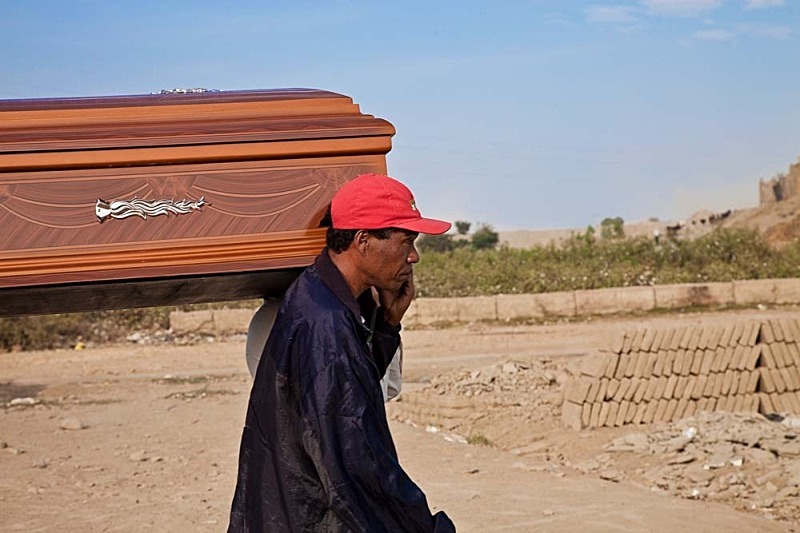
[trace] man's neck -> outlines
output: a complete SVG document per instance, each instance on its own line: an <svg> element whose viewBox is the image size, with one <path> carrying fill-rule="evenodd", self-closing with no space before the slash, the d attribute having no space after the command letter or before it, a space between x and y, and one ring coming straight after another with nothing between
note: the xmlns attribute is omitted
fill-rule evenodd
<svg viewBox="0 0 800 533"><path fill-rule="evenodd" d="M336 253L329 249L326 251L331 261L341 274L353 295L356 298L369 288L369 284L366 283L356 265L354 260L347 251L340 253Z"/></svg>

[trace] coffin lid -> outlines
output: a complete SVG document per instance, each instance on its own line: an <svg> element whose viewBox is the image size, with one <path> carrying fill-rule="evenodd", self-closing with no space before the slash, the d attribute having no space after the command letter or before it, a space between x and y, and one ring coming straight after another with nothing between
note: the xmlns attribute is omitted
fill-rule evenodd
<svg viewBox="0 0 800 533"><path fill-rule="evenodd" d="M359 106L347 96L317 89L297 88L289 89L188 92L170 92L140 95L0 100L0 156L53 152L230 144L300 140L317 140L365 137L390 137L396 132L389 122L360 112ZM103 165L109 166L108 158L104 158Z"/></svg>

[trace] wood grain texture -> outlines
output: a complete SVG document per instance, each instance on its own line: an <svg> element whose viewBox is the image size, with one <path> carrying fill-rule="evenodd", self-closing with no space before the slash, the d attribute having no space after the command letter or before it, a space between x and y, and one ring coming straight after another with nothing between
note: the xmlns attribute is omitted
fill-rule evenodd
<svg viewBox="0 0 800 533"><path fill-rule="evenodd" d="M285 90L0 101L0 288L33 288L66 284L94 284L128 280L143 281L166 276L230 276L236 272L290 269L307 265L324 243L323 230L316 229L336 189L362 172L386 173L385 155L390 149L394 128L387 121L363 114L348 96L311 89ZM197 201L202 197L206 205L187 213L99 221L95 212L96 201ZM237 294L234 282L226 293Z"/></svg>

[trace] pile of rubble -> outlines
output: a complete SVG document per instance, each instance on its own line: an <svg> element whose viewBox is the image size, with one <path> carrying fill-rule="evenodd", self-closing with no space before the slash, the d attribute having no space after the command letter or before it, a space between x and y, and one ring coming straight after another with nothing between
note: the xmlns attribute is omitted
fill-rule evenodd
<svg viewBox="0 0 800 533"><path fill-rule="evenodd" d="M617 481L623 479L681 497L722 502L741 509L756 510L779 519L797 521L800 517L800 418L738 413L703 412L671 424L652 427L650 431L629 433L617 438L605 446L605 452L572 467L585 473L602 473L604 478Z"/></svg>

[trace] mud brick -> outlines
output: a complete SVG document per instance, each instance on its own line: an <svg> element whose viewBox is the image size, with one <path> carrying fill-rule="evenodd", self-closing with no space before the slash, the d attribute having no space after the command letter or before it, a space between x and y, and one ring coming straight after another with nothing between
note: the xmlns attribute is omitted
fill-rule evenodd
<svg viewBox="0 0 800 533"><path fill-rule="evenodd" d="M662 374L666 375L675 374L679 374L685 357L687 353L686 350L679 350L674 352L674 356L670 363L670 368Z"/></svg>
<svg viewBox="0 0 800 533"><path fill-rule="evenodd" d="M730 363L728 368L732 370L738 370L740 362L744 357L745 352L746 354L746 348L742 345L737 345L734 349L733 355Z"/></svg>
<svg viewBox="0 0 800 533"><path fill-rule="evenodd" d="M697 404L695 401L691 400L687 400L686 408L685 409L683 415L684 419L692 416L697 413Z"/></svg>
<svg viewBox="0 0 800 533"><path fill-rule="evenodd" d="M678 401L675 399L663 400L666 401L666 406L665 411L663 415L663 421L670 422L676 420L676 413Z"/></svg>
<svg viewBox="0 0 800 533"><path fill-rule="evenodd" d="M626 332L623 342L621 352L619 353L624 354L629 353L631 348L632 343L635 332Z"/></svg>
<svg viewBox="0 0 800 533"><path fill-rule="evenodd" d="M625 378L619 382L619 385L616 390L612 396L612 400L621 403L627 391L630 387L631 383L631 378Z"/></svg>
<svg viewBox="0 0 800 533"><path fill-rule="evenodd" d="M730 343L731 337L733 333L734 328L734 324L728 324L722 329L722 333L719 339L718 344L720 346L728 346Z"/></svg>
<svg viewBox="0 0 800 533"><path fill-rule="evenodd" d="M603 422L602 426L609 427L613 427L615 423L617 414L620 405L615 402L604 402L608 407L607 411L607 415ZM603 419L602 412L601 413L601 420Z"/></svg>
<svg viewBox="0 0 800 533"><path fill-rule="evenodd" d="M774 361L774 368L779 368L785 365L783 355L781 349L781 343L777 342L768 345Z"/></svg>
<svg viewBox="0 0 800 533"><path fill-rule="evenodd" d="M696 382L696 376L689 376L685 378L686 380L686 385L683 392L682 397L689 399L693 398L692 397L692 393L694 389Z"/></svg>
<svg viewBox="0 0 800 533"><path fill-rule="evenodd" d="M643 380L645 379L639 381L638 385L632 399L634 403L640 403L642 402L647 389L650 383L650 380Z"/></svg>
<svg viewBox="0 0 800 533"><path fill-rule="evenodd" d="M760 329L761 341L770 344L776 341L770 322L766 320L760 324Z"/></svg>
<svg viewBox="0 0 800 533"><path fill-rule="evenodd" d="M675 374L671 374L673 375L668 376L666 384L664 390L663 394L663 398L670 399L674 397L675 391L679 378L679 376Z"/></svg>
<svg viewBox="0 0 800 533"><path fill-rule="evenodd" d="M685 327L680 327L676 328L669 328L664 335L664 337L661 342L661 347L666 350L677 350L677 345L674 349L673 347L676 343L680 345L683 334L685 330Z"/></svg>
<svg viewBox="0 0 800 533"><path fill-rule="evenodd" d="M581 407L581 427L584 428L589 427L592 408L592 403L583 403Z"/></svg>
<svg viewBox="0 0 800 533"><path fill-rule="evenodd" d="M777 319L771 319L764 322L768 322L772 330L773 335L775 339L775 341L780 342L785 342L786 338L780 323ZM763 329L763 323L762 326Z"/></svg>
<svg viewBox="0 0 800 533"><path fill-rule="evenodd" d="M642 422L646 424L653 423L656 410L658 406L658 401L652 401L647 403L647 408L646 408Z"/></svg>
<svg viewBox="0 0 800 533"><path fill-rule="evenodd" d="M627 366L624 372L623 377L629 378L635 376L635 368L637 364L639 359L643 355L638 352L631 352Z"/></svg>
<svg viewBox="0 0 800 533"><path fill-rule="evenodd" d="M629 424L633 422L635 416L639 406L631 402L627 402L628 406L626 414L624 421L624 424Z"/></svg>
<svg viewBox="0 0 800 533"><path fill-rule="evenodd" d="M757 395L759 399L759 412L764 414L768 414L775 413L776 411L772 403L770 394L764 393L766 392L762 392Z"/></svg>
<svg viewBox="0 0 800 533"><path fill-rule="evenodd" d="M759 366L769 368L776 368L776 363L773 355L771 346L767 344L760 344L761 348L760 353L760 362Z"/></svg>
<svg viewBox="0 0 800 533"><path fill-rule="evenodd" d="M688 405L688 400L684 398L676 400L676 407L673 420L678 420L685 417L685 413Z"/></svg>
<svg viewBox="0 0 800 533"><path fill-rule="evenodd" d="M636 392L643 380L639 378L633 378L629 381L629 385L626 390L623 396L623 401L632 401L634 398Z"/></svg>
<svg viewBox="0 0 800 533"><path fill-rule="evenodd" d="M604 378L600 380L600 383L594 401L598 402L602 402L605 400L610 381L612 381L608 379Z"/></svg>
<svg viewBox="0 0 800 533"><path fill-rule="evenodd" d="M680 327L676 329L675 335L671 339L670 349L676 351L680 348L680 346L684 333L684 327Z"/></svg>
<svg viewBox="0 0 800 533"><path fill-rule="evenodd" d="M619 356L619 360L615 371L613 377L616 379L623 379L628 363L630 362L631 354L626 352L624 352Z"/></svg>
<svg viewBox="0 0 800 533"><path fill-rule="evenodd" d="M692 327L691 330L691 335L688 341L686 348L692 351L698 348L699 342L705 328L699 327Z"/></svg>
<svg viewBox="0 0 800 533"><path fill-rule="evenodd" d="M686 354L683 360L681 369L680 370L680 374L684 376L689 375L691 370L696 353L690 350L687 350Z"/></svg>
<svg viewBox="0 0 800 533"><path fill-rule="evenodd" d="M776 338L782 341L787 343L793 341L794 336L792 331L784 326L785 319L772 319L773 332L776 334ZM780 334L777 332L780 331Z"/></svg>
<svg viewBox="0 0 800 533"><path fill-rule="evenodd" d="M661 376L657 381L656 386L653 393L653 398L654 400L658 399L663 398L664 391L669 377Z"/></svg>
<svg viewBox="0 0 800 533"><path fill-rule="evenodd" d="M787 367L782 367L778 369L778 370L785 385L787 391L793 391L797 388L795 384L792 376Z"/></svg>
<svg viewBox="0 0 800 533"><path fill-rule="evenodd" d="M800 366L800 346L795 343L787 343L787 350L790 355L790 357L794 366Z"/></svg>
<svg viewBox="0 0 800 533"><path fill-rule="evenodd" d="M792 385L792 390L796 391L800 389L800 369L796 366L791 366L786 368L789 373L791 378Z"/></svg>
<svg viewBox="0 0 800 533"><path fill-rule="evenodd" d="M776 388L775 383L772 377L771 369L767 367L763 366L757 369L760 373L759 380L759 389L764 392L772 394L776 392Z"/></svg>
<svg viewBox="0 0 800 533"><path fill-rule="evenodd" d="M722 369L722 365L725 361L725 352L729 347L718 346L716 350L714 350L714 356L711 362L711 367L708 372L718 372Z"/></svg>
<svg viewBox="0 0 800 533"><path fill-rule="evenodd" d="M589 377L597 378L602 377L605 371L605 368L608 363L608 356L607 352L600 351L599 353L586 356L580 361L579 370L580 374Z"/></svg>
<svg viewBox="0 0 800 533"><path fill-rule="evenodd" d="M685 349L691 336L692 331L692 326L680 326L675 329L675 336L671 339L669 347L670 349L677 350ZM677 345L674 349L671 347Z"/></svg>
<svg viewBox="0 0 800 533"><path fill-rule="evenodd" d="M749 338L746 339L746 345L750 346L754 346L758 341L760 334L761 324L758 322L753 322L752 327L749 333Z"/></svg>
<svg viewBox="0 0 800 533"><path fill-rule="evenodd" d="M793 364L793 362L790 354L789 354L787 346L785 342L777 342L772 346L774 347L773 354L777 353L776 362L779 367L783 367L788 366Z"/></svg>
<svg viewBox="0 0 800 533"><path fill-rule="evenodd" d="M589 382L589 387L585 401L589 403L594 402L597 396L600 387L601 379L590 379Z"/></svg>
<svg viewBox="0 0 800 533"><path fill-rule="evenodd" d="M705 411L706 409L706 400L708 399L702 398L699 400L695 400L696 402L696 408L697 412Z"/></svg>
<svg viewBox="0 0 800 533"><path fill-rule="evenodd" d="M749 345L749 340L751 336L753 331L756 327L756 322L752 321L747 321L744 325L744 329L743 329L741 338L739 340L739 345ZM757 329L760 331L760 328Z"/></svg>
<svg viewBox="0 0 800 533"><path fill-rule="evenodd" d="M617 390L621 381L617 379L612 379L608 381L608 386L605 392L604 400L609 400L613 397Z"/></svg>
<svg viewBox="0 0 800 533"><path fill-rule="evenodd" d="M605 426L608 419L609 413L611 407L610 402L600 402L600 411L598 419L598 427L602 427Z"/></svg>
<svg viewBox="0 0 800 533"><path fill-rule="evenodd" d="M712 375L703 375L706 379L706 380L702 394L705 397L713 397L713 391L716 381L715 377Z"/></svg>
<svg viewBox="0 0 800 533"><path fill-rule="evenodd" d="M726 397L717 399L716 410L721 411L733 412L735 409L736 400L737 396L730 396Z"/></svg>
<svg viewBox="0 0 800 533"><path fill-rule="evenodd" d="M668 402L667 400L662 399L657 402L656 409L654 415L653 422L664 422L665 420L664 416L667 408Z"/></svg>
<svg viewBox="0 0 800 533"><path fill-rule="evenodd" d="M760 356L764 345L758 344L749 349L745 357L745 362L744 366L745 370L752 371L757 367Z"/></svg>
<svg viewBox="0 0 800 533"><path fill-rule="evenodd" d="M687 327L683 327L679 329L677 334L680 336L680 340L678 344L678 350L685 350L688 345L693 332L693 327L689 326Z"/></svg>
<svg viewBox="0 0 800 533"><path fill-rule="evenodd" d="M722 360L722 364L720 365L719 370L721 372L730 368L733 363L733 359L736 352L736 347L732 346L725 347L725 355Z"/></svg>
<svg viewBox="0 0 800 533"><path fill-rule="evenodd" d="M610 348L613 353L620 354L623 346L626 334L627 333L623 332L615 336Z"/></svg>
<svg viewBox="0 0 800 533"><path fill-rule="evenodd" d="M565 401L562 406L561 414L562 416L562 423L571 429L578 430L582 429L582 406L569 401Z"/></svg>
<svg viewBox="0 0 800 533"><path fill-rule="evenodd" d="M784 319L784 331L788 330L792 332L791 335L792 338L795 343L800 343L800 328L795 320L789 319Z"/></svg>
<svg viewBox="0 0 800 533"><path fill-rule="evenodd" d="M713 379L714 384L711 396L714 397L720 397L724 379L724 373L713 373L709 375L709 379Z"/></svg>
<svg viewBox="0 0 800 533"><path fill-rule="evenodd" d="M714 359L717 355L717 351L707 348L703 353L703 357L700 361L700 369L698 372L701 374L707 374L711 371L711 367L714 363Z"/></svg>
<svg viewBox="0 0 800 533"><path fill-rule="evenodd" d="M658 359L658 352L651 352L647 354L647 363L645 367L643 375L640 377L646 378L650 378L653 374L654 368Z"/></svg>
<svg viewBox="0 0 800 533"><path fill-rule="evenodd" d="M608 358L608 362L604 373L604 377L610 379L614 377L617 368L619 364L620 355L615 353L611 353Z"/></svg>
<svg viewBox="0 0 800 533"><path fill-rule="evenodd" d="M678 378L672 397L679 399L684 396L684 392L688 383L688 378L684 377L678 377Z"/></svg>
<svg viewBox="0 0 800 533"><path fill-rule="evenodd" d="M697 375L701 373L700 370L702 366L704 359L706 355L706 350L699 349L695 351L695 355L693 359L692 364L690 368L690 373Z"/></svg>
<svg viewBox="0 0 800 533"><path fill-rule="evenodd" d="M734 346L739 343L739 339L741 338L744 328L744 323L737 323L734 327L729 343L730 346Z"/></svg>
<svg viewBox="0 0 800 533"><path fill-rule="evenodd" d="M630 351L633 352L639 352L641 348L642 341L645 334L645 330L640 328L635 331L633 335Z"/></svg>
<svg viewBox="0 0 800 533"><path fill-rule="evenodd" d="M737 363L737 370L746 370L751 356L753 351L757 349L760 353L760 349L759 346L765 346L761 344L757 344L753 346L743 346L743 350Z"/></svg>
<svg viewBox="0 0 800 533"><path fill-rule="evenodd" d="M688 326L683 336L680 347L686 350L695 350L692 347L692 343L698 340L702 332L702 328L698 326Z"/></svg>
<svg viewBox="0 0 800 533"><path fill-rule="evenodd" d="M591 404L591 408L590 419L589 427L593 427L594 428L599 427L599 417L602 406L602 404L597 402Z"/></svg>
<svg viewBox="0 0 800 533"><path fill-rule="evenodd" d="M668 351L659 351L657 354L652 373L652 376L659 376L663 373L665 364L668 356Z"/></svg>
<svg viewBox="0 0 800 533"><path fill-rule="evenodd" d="M676 332L675 328L667 328L664 333L661 344L660 349L665 351L670 349L672 342L672 340Z"/></svg>
<svg viewBox="0 0 800 533"><path fill-rule="evenodd" d="M750 412L758 412L759 408L759 398L757 394L752 394L748 396L747 410Z"/></svg>
<svg viewBox="0 0 800 533"><path fill-rule="evenodd" d="M743 371L740 373L737 394L742 395L748 392L747 388L748 388L750 382L751 376L749 371Z"/></svg>
<svg viewBox="0 0 800 533"><path fill-rule="evenodd" d="M654 328L648 328L644 330L644 335L640 347L640 351L645 352L649 351L653 343L655 337L656 331Z"/></svg>
<svg viewBox="0 0 800 533"><path fill-rule="evenodd" d="M628 409L630 405L629 402L623 402L619 403L619 407L617 412L615 421L614 426L619 427L623 425L627 416Z"/></svg>
<svg viewBox="0 0 800 533"><path fill-rule="evenodd" d="M709 411L715 411L718 400L715 398L706 398L705 401L704 410Z"/></svg>
<svg viewBox="0 0 800 533"><path fill-rule="evenodd" d="M734 379L734 373L732 370L728 370L724 373L723 384L721 390L721 396L729 395Z"/></svg>
<svg viewBox="0 0 800 533"><path fill-rule="evenodd" d="M564 394L565 399L570 402L577 404L581 404L586 400L592 380L583 378L569 380L566 384Z"/></svg>
<svg viewBox="0 0 800 533"><path fill-rule="evenodd" d="M635 414L632 422L635 424L639 424L643 423L644 416L647 409L648 403L641 403L637 405Z"/></svg>
<svg viewBox="0 0 800 533"><path fill-rule="evenodd" d="M752 369L754 370L749 371L749 377L746 389L747 393L750 394L755 393L758 389L758 385L760 376L760 372L756 369Z"/></svg>
<svg viewBox="0 0 800 533"><path fill-rule="evenodd" d="M660 350L663 339L665 333L664 329L655 329L654 337L650 347L650 352L657 352Z"/></svg>
<svg viewBox="0 0 800 533"><path fill-rule="evenodd" d="M775 408L775 412L787 412L787 410L784 405L784 404L780 395L776 393L771 393L770 398L772 402L773 407Z"/></svg>
<svg viewBox="0 0 800 533"><path fill-rule="evenodd" d="M705 388L708 378L709 377L701 375L696 377L695 383L691 394L691 398L696 400L703 397L703 392Z"/></svg>
<svg viewBox="0 0 800 533"><path fill-rule="evenodd" d="M787 392L782 395L782 399L785 405L789 407L789 411L794 414L800 413L800 403L797 398L795 394L791 392Z"/></svg>
<svg viewBox="0 0 800 533"><path fill-rule="evenodd" d="M636 365L634 370L633 377L640 378L644 375L647 366L649 361L652 354L648 352L641 352L635 357Z"/></svg>
<svg viewBox="0 0 800 533"><path fill-rule="evenodd" d="M652 377L648 382L646 389L644 393L643 400L649 402L653 400L656 387L661 378L662 377Z"/></svg>
<svg viewBox="0 0 800 533"><path fill-rule="evenodd" d="M740 372L734 372L733 377L728 395L732 396L738 393L740 384L742 380L742 376ZM745 378L745 383L747 382L747 378Z"/></svg>
<svg viewBox="0 0 800 533"><path fill-rule="evenodd" d="M787 388L779 369L771 369L771 376L775 384L776 392L781 393L786 392Z"/></svg>
<svg viewBox="0 0 800 533"><path fill-rule="evenodd" d="M724 329L723 327L713 327L706 347L716 350L719 345Z"/></svg>
<svg viewBox="0 0 800 533"><path fill-rule="evenodd" d="M698 341L697 348L704 350L708 347L709 339L711 335L711 327L705 327L702 332Z"/></svg>

